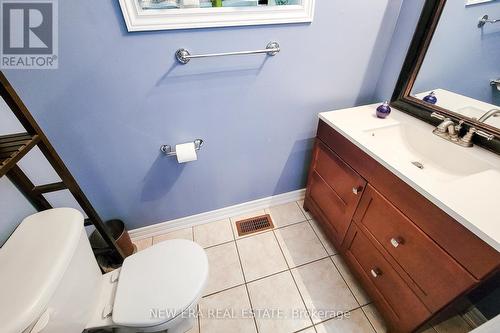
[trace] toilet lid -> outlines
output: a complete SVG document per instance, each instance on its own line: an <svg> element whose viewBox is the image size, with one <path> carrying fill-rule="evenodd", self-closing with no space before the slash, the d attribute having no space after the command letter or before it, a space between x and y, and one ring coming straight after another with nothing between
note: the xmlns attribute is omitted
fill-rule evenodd
<svg viewBox="0 0 500 333"><path fill-rule="evenodd" d="M208 278L208 261L205 251L196 243L186 240L177 239L162 242L126 258L123 263L120 274L113 309L112 319L116 325L134 327L148 327L162 324L172 319L187 309L202 293Z"/></svg>

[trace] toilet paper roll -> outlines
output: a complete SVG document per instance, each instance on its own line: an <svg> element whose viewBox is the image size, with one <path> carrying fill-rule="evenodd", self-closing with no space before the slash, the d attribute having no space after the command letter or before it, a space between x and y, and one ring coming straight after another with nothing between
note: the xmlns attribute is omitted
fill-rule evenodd
<svg viewBox="0 0 500 333"><path fill-rule="evenodd" d="M194 143L193 142L189 142L189 143L180 144L176 145L176 152L178 163L183 163L197 160L197 155Z"/></svg>

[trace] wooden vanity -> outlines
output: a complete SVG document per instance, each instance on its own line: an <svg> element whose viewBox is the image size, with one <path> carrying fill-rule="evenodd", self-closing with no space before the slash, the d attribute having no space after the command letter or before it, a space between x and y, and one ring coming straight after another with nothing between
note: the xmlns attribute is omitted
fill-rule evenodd
<svg viewBox="0 0 500 333"><path fill-rule="evenodd" d="M310 168L304 206L320 224L372 299L389 326L391 332L412 332L496 272L500 266L500 253L482 240L326 123L320 120Z"/></svg>

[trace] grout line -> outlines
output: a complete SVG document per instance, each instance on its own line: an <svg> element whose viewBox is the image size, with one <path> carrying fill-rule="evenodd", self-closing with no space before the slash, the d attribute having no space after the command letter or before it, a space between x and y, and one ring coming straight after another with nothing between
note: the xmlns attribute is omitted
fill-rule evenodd
<svg viewBox="0 0 500 333"><path fill-rule="evenodd" d="M295 278L292 273L289 265L287 261L282 248L277 238L276 234L273 229L273 234L282 254L285 259L285 262L288 268L289 273L295 285L301 299L303 303L305 309L312 325L314 326L314 322L311 317L309 313L308 308L306 304L295 279Z"/></svg>
<svg viewBox="0 0 500 333"><path fill-rule="evenodd" d="M298 201L295 201L295 203L297 206L299 210L305 219L307 220L307 217L304 212L302 208L299 204Z"/></svg>
<svg viewBox="0 0 500 333"><path fill-rule="evenodd" d="M237 242L234 240L238 257L238 260L240 264L240 268L242 272L244 283L245 288L247 296L252 312L253 312L254 308L250 296L249 292L246 278L242 263L240 254ZM258 327L257 322L255 316L252 316L253 318L255 328L257 333L258 333ZM234 236L234 230L231 225L231 229L233 233L233 238Z"/></svg>
<svg viewBox="0 0 500 333"><path fill-rule="evenodd" d="M329 256L330 254L328 252L328 251L325 244L323 244L323 242L319 236L311 222L311 220L307 220L307 221L309 225L312 229L317 238L319 239L320 243L323 247L325 251Z"/></svg>
<svg viewBox="0 0 500 333"><path fill-rule="evenodd" d="M367 314L366 313L364 307L367 306L366 304L365 306L361 306L361 310L368 322L372 328L374 333L379 333L376 329L374 325L371 321ZM381 331L380 333L382 333Z"/></svg>
<svg viewBox="0 0 500 333"><path fill-rule="evenodd" d="M232 240L228 241L224 241L224 242L213 245L208 246L203 248L205 250L213 248L218 246L227 244L235 241L236 240Z"/></svg>
<svg viewBox="0 0 500 333"><path fill-rule="evenodd" d="M200 307L198 302L197 307L197 313L198 313L197 317L198 329L198 333L201 333L201 320L199 316L200 311Z"/></svg>
<svg viewBox="0 0 500 333"><path fill-rule="evenodd" d="M362 306L360 302L357 298L351 288L347 282L346 278L343 275L341 271L337 266L334 261L332 257L340 254L336 254L329 257L334 266L337 270L339 274L345 283L351 294L360 307L364 306L363 304ZM366 303L365 305L367 305Z"/></svg>
<svg viewBox="0 0 500 333"><path fill-rule="evenodd" d="M245 283L241 283L239 284L222 289L202 296L202 298L210 297L215 295L229 290L235 288L240 287L244 285L245 285Z"/></svg>

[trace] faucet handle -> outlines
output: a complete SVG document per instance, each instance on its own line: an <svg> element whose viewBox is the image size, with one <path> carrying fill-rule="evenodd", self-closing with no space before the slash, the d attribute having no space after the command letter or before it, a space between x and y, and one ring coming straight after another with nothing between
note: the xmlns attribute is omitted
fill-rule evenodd
<svg viewBox="0 0 500 333"><path fill-rule="evenodd" d="M476 134L488 140L489 141L493 140L496 137L492 134L490 134L481 130L476 130L475 133Z"/></svg>
<svg viewBox="0 0 500 333"><path fill-rule="evenodd" d="M448 118L436 112L432 112L431 114L431 118L432 117L439 119L443 121Z"/></svg>
<svg viewBox="0 0 500 333"><path fill-rule="evenodd" d="M455 126L455 130L458 132L460 132L460 131L462 128L462 126L464 122L464 120L460 120L458 124Z"/></svg>

